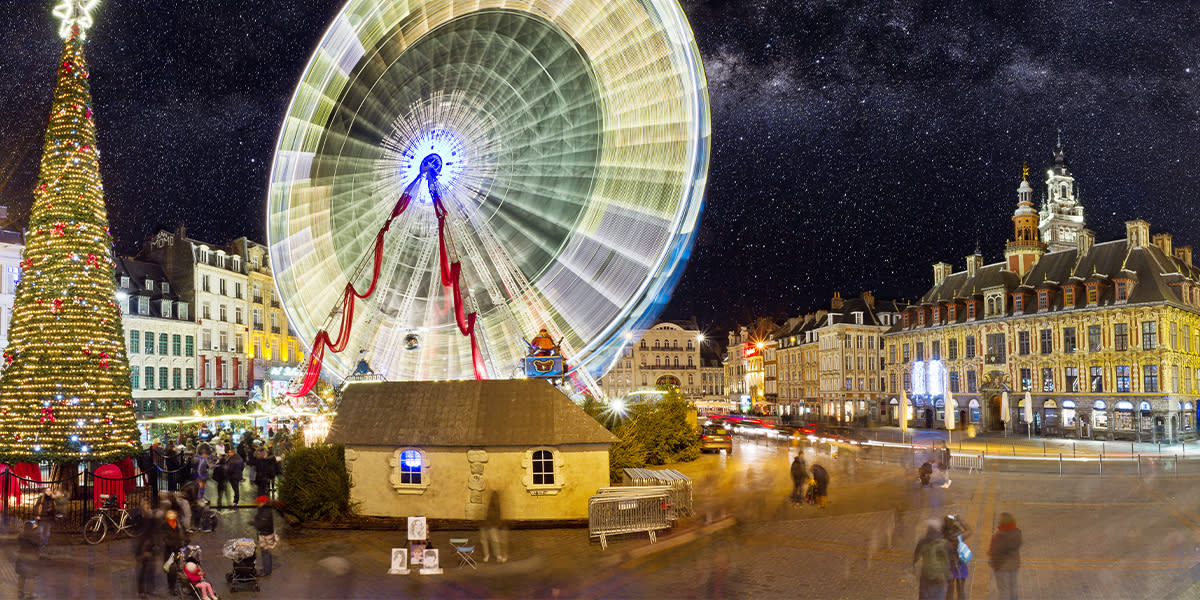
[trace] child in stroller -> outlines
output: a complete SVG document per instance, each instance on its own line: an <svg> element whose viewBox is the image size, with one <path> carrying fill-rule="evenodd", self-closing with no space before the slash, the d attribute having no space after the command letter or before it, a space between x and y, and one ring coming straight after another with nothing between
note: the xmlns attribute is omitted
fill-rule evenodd
<svg viewBox="0 0 1200 600"><path fill-rule="evenodd" d="M223 548L223 556L233 561L233 569L225 576L232 592L237 592L244 588L248 588L256 592L260 591L255 562L255 558L257 549L254 540L247 538L228 539Z"/></svg>
<svg viewBox="0 0 1200 600"><path fill-rule="evenodd" d="M198 563L189 561L184 564L183 570L191 587L201 600L219 600L215 594L211 584L204 579L205 573Z"/></svg>
<svg viewBox="0 0 1200 600"><path fill-rule="evenodd" d="M191 590L193 597L202 600L218 600L212 588L211 584L204 580L204 573L201 562L201 548L196 545L189 545L182 548L174 555L169 568L183 574L187 587ZM184 595L181 587L180 596Z"/></svg>

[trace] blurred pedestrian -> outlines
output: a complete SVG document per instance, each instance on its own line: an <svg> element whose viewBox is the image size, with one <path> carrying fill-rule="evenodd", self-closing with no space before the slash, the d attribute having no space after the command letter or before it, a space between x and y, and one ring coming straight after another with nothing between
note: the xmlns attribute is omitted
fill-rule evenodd
<svg viewBox="0 0 1200 600"><path fill-rule="evenodd" d="M494 552L499 563L503 563L508 560L507 531L503 530L503 525L500 492L490 491L488 497L485 518L481 527L480 535L484 562L488 562Z"/></svg>
<svg viewBox="0 0 1200 600"><path fill-rule="evenodd" d="M241 456L235 452L232 446L228 446L226 452L226 474L228 482L232 489L232 502L234 507L240 504L240 487L244 478L244 468L245 464Z"/></svg>
<svg viewBox="0 0 1200 600"><path fill-rule="evenodd" d="M270 503L270 499L265 495L259 495L255 501L258 506L251 525L257 530L257 545L260 552L260 557L262 565L260 572L263 576L269 576L273 569L272 550L277 546L278 540L274 526L274 509Z"/></svg>
<svg viewBox="0 0 1200 600"><path fill-rule="evenodd" d="M943 520L941 531L944 538L954 547L955 551L950 554L950 561L951 565L946 596L946 600L967 600L968 596L966 581L969 575L968 561L970 557L970 550L965 541L969 538L972 532L969 526L961 519L953 515L947 515ZM966 551L964 557L964 547Z"/></svg>
<svg viewBox="0 0 1200 600"><path fill-rule="evenodd" d="M164 552L163 558L164 562L171 560L174 554L190 543L190 537L184 525L179 522L179 514L174 510L168 510L165 514L165 518L159 527L159 534L163 544ZM179 569L183 566L176 564L167 570L167 577L168 593L175 596L179 595L178 579Z"/></svg>
<svg viewBox="0 0 1200 600"><path fill-rule="evenodd" d="M1021 529L1017 528L1015 518L1010 513L1004 512L999 515L997 530L992 537L988 552L990 565L999 590L999 600L1018 600L1018 583L1017 576L1020 565L1020 550L1022 543Z"/></svg>
<svg viewBox="0 0 1200 600"><path fill-rule="evenodd" d="M14 567L17 577L18 600L33 600L37 598L34 591L42 565L39 556L39 549L42 545L37 529L37 523L32 520L24 523L17 539L17 548Z"/></svg>
<svg viewBox="0 0 1200 600"><path fill-rule="evenodd" d="M813 464L810 471L815 487L815 494L817 501L818 507L823 508L827 507L828 499L829 474L821 464Z"/></svg>
<svg viewBox="0 0 1200 600"><path fill-rule="evenodd" d="M197 459L196 468L197 502L204 502L206 495L206 488L211 475L212 466L210 460L210 452L209 448L206 444L201 447Z"/></svg>
<svg viewBox="0 0 1200 600"><path fill-rule="evenodd" d="M793 503L801 503L803 500L804 488L808 481L809 477L808 471L805 463L801 456L797 455L791 464L790 471L793 482L792 499Z"/></svg>
<svg viewBox="0 0 1200 600"><path fill-rule="evenodd" d="M212 478L217 489L217 500L216 507L225 507L224 498L228 491L228 458L227 454L219 454L212 469Z"/></svg>
<svg viewBox="0 0 1200 600"><path fill-rule="evenodd" d="M255 480L258 496L270 496L270 491L275 477L277 473L277 462L274 456L269 453L265 448L259 448L255 453L254 468L255 466Z"/></svg>
<svg viewBox="0 0 1200 600"><path fill-rule="evenodd" d="M919 480L923 487L930 487L930 481L933 470L932 465L929 461L925 461L918 469Z"/></svg>
<svg viewBox="0 0 1200 600"><path fill-rule="evenodd" d="M39 497L35 507L36 522L35 526L38 530L40 545L44 548L48 546L53 523L54 523L59 513L56 500L56 496L54 492L50 487L46 487L42 496Z"/></svg>
<svg viewBox="0 0 1200 600"><path fill-rule="evenodd" d="M180 480L180 472L182 465L181 457L174 442L169 442L164 457L164 463L167 479L167 490L174 493L178 488Z"/></svg>
<svg viewBox="0 0 1200 600"><path fill-rule="evenodd" d="M140 598L145 598L150 595L154 594L155 573L156 569L155 552L160 527L154 516L150 503L147 499L142 499L140 507L140 511L137 518L141 519L142 524L139 533L134 539L134 552L137 565L137 590Z"/></svg>
<svg viewBox="0 0 1200 600"><path fill-rule="evenodd" d="M926 531L914 550L913 563L919 585L919 600L945 600L951 568L951 554L956 551L943 536L937 521L932 520L926 523Z"/></svg>

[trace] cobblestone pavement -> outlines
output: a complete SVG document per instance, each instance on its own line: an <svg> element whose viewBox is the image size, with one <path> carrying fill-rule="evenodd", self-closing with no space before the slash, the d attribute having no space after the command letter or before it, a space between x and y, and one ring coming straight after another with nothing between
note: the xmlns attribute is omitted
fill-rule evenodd
<svg viewBox="0 0 1200 600"><path fill-rule="evenodd" d="M976 532L968 541L976 553L970 583L973 599L988 598L994 585L986 565L986 545L999 512L1013 512L1025 536L1020 584L1023 599L1200 599L1200 567L1200 477L1149 472L1142 478L1124 474L1109 477L1026 475L1013 473L953 474L951 487L919 488L910 469L891 465L816 457L833 471L829 509L795 506L785 499L792 485L787 474L788 448L741 439L733 456L704 454L697 462L676 466L695 480L697 515L650 545L646 536L627 536L611 541L607 551L590 542L584 529L513 530L507 564L480 563L478 570L457 567L447 539L465 533L475 542L477 532L434 532L433 544L442 550L443 576L387 576L389 548L403 545L402 531L283 530L272 577L262 580L262 591L235 596L271 598L815 598L915 598L910 556L923 521L952 512L967 520ZM38 583L42 598L134 598L132 543L126 539L89 547L57 533L46 563L51 573ZM231 565L219 553L225 539L249 534L250 510L225 512L218 533L197 535L217 593L231 599L223 578ZM11 534L0 536L0 598L15 598ZM690 541L698 526L732 516L735 526ZM160 574L158 592L166 587Z"/></svg>

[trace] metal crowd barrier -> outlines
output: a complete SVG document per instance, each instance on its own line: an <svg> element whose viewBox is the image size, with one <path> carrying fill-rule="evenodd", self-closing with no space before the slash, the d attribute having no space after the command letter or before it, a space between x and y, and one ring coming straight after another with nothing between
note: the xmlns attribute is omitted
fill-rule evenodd
<svg viewBox="0 0 1200 600"><path fill-rule="evenodd" d="M671 520L693 515L693 487L691 479L677 470L671 469L664 469L656 470L640 468L625 468L622 483L626 486L667 486L670 490L672 513Z"/></svg>
<svg viewBox="0 0 1200 600"><path fill-rule="evenodd" d="M656 531L670 528L670 493L664 486L644 487L631 487L603 488L589 499L589 538L599 537L602 548L607 549L607 536L647 532L652 543L656 542Z"/></svg>

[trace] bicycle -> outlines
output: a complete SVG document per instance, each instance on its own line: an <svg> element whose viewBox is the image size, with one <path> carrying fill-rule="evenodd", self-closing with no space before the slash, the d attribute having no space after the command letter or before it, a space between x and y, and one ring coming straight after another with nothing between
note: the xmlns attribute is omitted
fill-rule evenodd
<svg viewBox="0 0 1200 600"><path fill-rule="evenodd" d="M141 520L136 518L126 509L117 505L115 498L110 498L105 500L104 504L99 512L92 516L86 523L83 530L83 535L86 542L93 545L98 544L104 540L110 528L114 528L114 534L124 532L127 536L132 537L139 534L142 526Z"/></svg>

